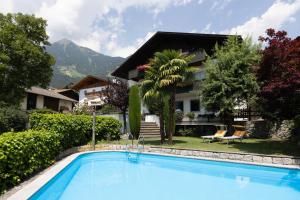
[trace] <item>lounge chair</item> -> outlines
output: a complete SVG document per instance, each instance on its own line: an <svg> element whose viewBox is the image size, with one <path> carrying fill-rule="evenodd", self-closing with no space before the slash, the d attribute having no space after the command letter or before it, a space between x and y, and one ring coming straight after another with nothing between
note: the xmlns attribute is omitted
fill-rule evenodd
<svg viewBox="0 0 300 200"><path fill-rule="evenodd" d="M248 133L245 130L235 130L232 136L224 136L219 139L223 140L227 140L227 145L229 142L230 141L239 140L242 142L242 141L246 135ZM244 128L245 127L239 126L233 126L237 129L238 128L242 128L240 127Z"/></svg>
<svg viewBox="0 0 300 200"><path fill-rule="evenodd" d="M209 142L214 140L217 139L224 137L226 134L227 130L218 130L214 135L202 136L203 140L204 143L206 139L207 140L209 141Z"/></svg>

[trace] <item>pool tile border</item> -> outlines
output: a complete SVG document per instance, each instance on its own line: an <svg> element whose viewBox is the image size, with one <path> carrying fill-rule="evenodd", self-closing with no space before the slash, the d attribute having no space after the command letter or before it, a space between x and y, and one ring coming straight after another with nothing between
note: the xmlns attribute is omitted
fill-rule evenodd
<svg viewBox="0 0 300 200"><path fill-rule="evenodd" d="M300 169L300 158L298 157L284 156L270 155L254 154L230 152L219 152L199 150L188 149L166 148L149 146L145 146L143 152L150 152L167 154L183 156L190 156L202 159L209 159L223 161L232 162L232 161L245 163L247 164L251 164L269 166L285 168L291 168ZM108 149L113 150L126 150L126 145L108 145Z"/></svg>
<svg viewBox="0 0 300 200"><path fill-rule="evenodd" d="M300 158L287 156L272 156L256 154L237 153L225 152L217 152L197 150L184 149L166 148L149 146L145 146L142 153L149 154L163 155L167 156L184 157L208 160L247 164L256 165L275 167L294 169L300 169ZM0 197L0 199L17 200L27 199L31 196L36 192L45 184L70 163L77 157L82 154L93 152L114 151L119 151L123 152L127 150L126 145L97 145L96 150L92 152L90 146L75 147L67 150L61 153L58 157L58 159L63 159L56 163L27 181L26 181ZM137 149L129 149L134 152L137 152Z"/></svg>

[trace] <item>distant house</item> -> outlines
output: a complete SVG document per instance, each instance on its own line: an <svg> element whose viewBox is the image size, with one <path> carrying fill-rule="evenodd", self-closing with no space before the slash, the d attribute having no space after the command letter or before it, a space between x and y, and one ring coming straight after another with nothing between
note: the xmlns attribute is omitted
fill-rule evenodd
<svg viewBox="0 0 300 200"><path fill-rule="evenodd" d="M176 109L183 111L185 116L182 122L176 123L180 125L186 125L210 121L211 120L218 120L213 113L206 110L201 103L199 93L196 86L205 78L205 70L203 64L207 55L212 55L214 47L217 44L222 45L228 37L228 35L212 34L184 33L174 32L157 32L143 45L117 68L111 75L138 82L143 79L137 68L148 63L149 59L153 57L155 52L162 51L166 49L172 49L179 50L184 54L194 54L195 56L190 65L199 67L199 72L194 74L196 81L185 84L186 86L177 89L176 100ZM190 112L194 112L197 120L191 122L185 115Z"/></svg>
<svg viewBox="0 0 300 200"><path fill-rule="evenodd" d="M109 82L108 78L99 76L89 75L88 75L72 86L72 89L79 92L79 103L86 103L90 106L102 107L103 103L103 102L100 97L101 96L101 92L108 84L109 86Z"/></svg>
<svg viewBox="0 0 300 200"><path fill-rule="evenodd" d="M51 89L51 91L55 92L70 98L75 100L78 101L79 101L79 96L78 92L72 89Z"/></svg>
<svg viewBox="0 0 300 200"><path fill-rule="evenodd" d="M77 101L77 100L68 97L51 90L44 89L39 87L32 87L31 89L27 89L26 91L26 95L24 99L21 104L21 109L26 110L38 109L47 108L60 112L66 112L71 111L74 105Z"/></svg>

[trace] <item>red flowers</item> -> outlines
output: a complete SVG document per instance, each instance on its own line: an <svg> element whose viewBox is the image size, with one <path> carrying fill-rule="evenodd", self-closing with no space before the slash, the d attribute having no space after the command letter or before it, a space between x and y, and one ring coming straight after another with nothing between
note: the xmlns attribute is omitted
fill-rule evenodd
<svg viewBox="0 0 300 200"><path fill-rule="evenodd" d="M145 72L145 70L150 66L146 64L142 65L141 65L137 67L137 70L140 72Z"/></svg>

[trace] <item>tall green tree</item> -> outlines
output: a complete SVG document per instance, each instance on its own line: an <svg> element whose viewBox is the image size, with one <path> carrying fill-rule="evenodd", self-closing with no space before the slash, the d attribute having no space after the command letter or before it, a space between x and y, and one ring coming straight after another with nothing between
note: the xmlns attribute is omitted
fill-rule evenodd
<svg viewBox="0 0 300 200"><path fill-rule="evenodd" d="M152 94L153 92L166 93L169 97L169 108L168 123L167 123L169 127L167 128L168 132L168 138L169 144L173 144L172 138L175 131L175 96L177 88L184 85L184 82L191 79L194 72L195 72L199 69L195 67L189 66L189 62L193 59L193 55L182 55L181 51L171 50L163 50L165 51L155 53L153 60L155 60L155 64L148 69L152 70L151 68L157 67L158 68Z"/></svg>
<svg viewBox="0 0 300 200"><path fill-rule="evenodd" d="M45 46L49 45L48 36L46 33L46 21L41 18L37 18L32 15L26 15L20 13L16 14L8 14L6 15L0 14L0 101L1 101L11 104L19 104L25 93L25 89L34 86L46 87L50 82L52 74L52 69L51 67L55 62L54 58L45 51Z"/></svg>
<svg viewBox="0 0 300 200"><path fill-rule="evenodd" d="M261 56L259 52L260 46L252 43L250 37L242 41L237 36L230 36L223 46L216 45L214 54L212 57L208 57L204 63L205 69L205 80L200 84L201 90L202 101L206 109L218 112L223 119L233 119L234 108L242 104L250 105L255 101L257 92L260 90L254 73L253 72L253 66L257 66L260 62Z"/></svg>
<svg viewBox="0 0 300 200"><path fill-rule="evenodd" d="M132 135L137 139L140 131L141 119L141 103L140 99L139 86L137 85L135 85L131 87L129 93L129 121L130 131Z"/></svg>

